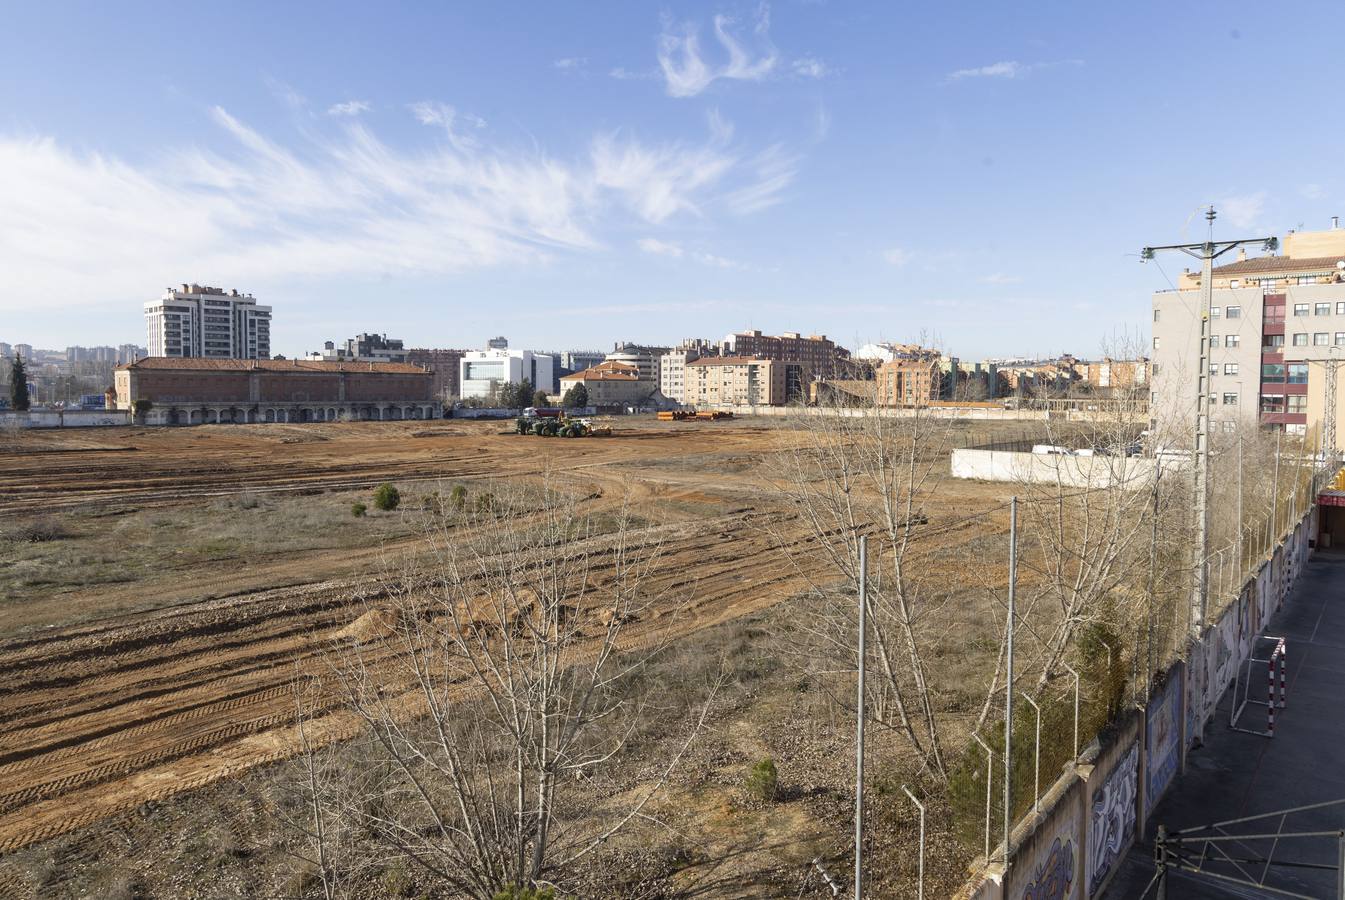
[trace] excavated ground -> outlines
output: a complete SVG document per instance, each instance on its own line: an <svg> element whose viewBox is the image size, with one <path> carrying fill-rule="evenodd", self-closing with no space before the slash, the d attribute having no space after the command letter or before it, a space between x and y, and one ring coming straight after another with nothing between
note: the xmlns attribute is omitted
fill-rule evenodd
<svg viewBox="0 0 1345 900"><path fill-rule="evenodd" d="M295 749L293 681L379 600L378 563L417 545L411 530L389 529L370 547L314 539L312 549L195 560L128 582L61 589L22 605L0 599L0 852L13 850L291 755ZM186 515L243 492L279 502L304 502L393 480L407 493L451 483L486 485L497 479L550 480L567 486L596 515L633 500L644 528L657 532L662 556L655 587L678 602L675 610L636 622L625 632L632 643L685 634L761 610L806 589L808 573L785 561L803 539L770 485L769 456L797 439L776 423L658 423L621 421L615 436L576 441L509 435L501 423L381 423L93 430L23 434L0 449L0 482L19 487L0 498L0 521L9 526L42 517L88 523L156 510ZM970 510L993 508L1002 498L986 485L950 482L942 490L930 521L962 519ZM346 737L356 728L329 696L326 715L311 727L327 739ZM969 534L947 536L953 543L975 539Z"/></svg>

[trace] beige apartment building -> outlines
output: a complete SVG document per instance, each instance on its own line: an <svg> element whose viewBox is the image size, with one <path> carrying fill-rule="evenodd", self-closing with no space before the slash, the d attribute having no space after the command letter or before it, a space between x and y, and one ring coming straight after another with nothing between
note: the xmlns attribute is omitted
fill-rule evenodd
<svg viewBox="0 0 1345 900"><path fill-rule="evenodd" d="M609 360L572 374L560 377L561 397L576 385L583 385L587 391L589 406L604 407L642 405L651 401L658 392L657 382L643 377L638 367Z"/></svg>
<svg viewBox="0 0 1345 900"><path fill-rule="evenodd" d="M1211 428L1233 431L1238 421L1281 428L1300 433L1323 418L1326 362L1345 356L1345 231L1334 224L1328 231L1289 233L1282 242L1283 254L1248 258L1243 251L1235 261L1213 268L1208 334L1209 347L1208 382ZM1153 295L1153 328L1151 417L1154 427L1174 426L1178 434L1194 419L1198 374L1201 303L1200 274L1187 271L1180 276L1176 290L1159 291ZM1339 405L1341 375L1337 380L1337 417L1345 412Z"/></svg>
<svg viewBox="0 0 1345 900"><path fill-rule="evenodd" d="M804 396L790 397L789 384L802 385L801 364L748 357L703 357L685 364L686 379L685 402L698 408L757 406L781 406L794 399L803 400Z"/></svg>

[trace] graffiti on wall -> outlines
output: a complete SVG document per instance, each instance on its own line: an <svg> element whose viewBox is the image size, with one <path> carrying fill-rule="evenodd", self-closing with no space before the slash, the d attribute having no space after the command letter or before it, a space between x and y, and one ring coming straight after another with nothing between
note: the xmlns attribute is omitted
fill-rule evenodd
<svg viewBox="0 0 1345 900"><path fill-rule="evenodd" d="M1171 670L1168 681L1163 690L1152 698L1146 714L1146 754L1147 766L1145 792L1146 812L1152 811L1178 769L1180 752L1179 746L1182 710L1182 668L1178 665Z"/></svg>
<svg viewBox="0 0 1345 900"><path fill-rule="evenodd" d="M1185 705L1186 715L1186 732L1188 745L1193 745L1202 739L1202 730L1205 720L1205 701L1208 685L1208 671L1205 661L1205 641L1191 645L1188 655L1186 686L1187 696Z"/></svg>
<svg viewBox="0 0 1345 900"><path fill-rule="evenodd" d="M1065 900L1073 895L1072 890L1075 878L1075 850L1073 841L1068 838L1063 840L1057 835L1044 860L1033 869L1031 881L1026 885L1021 896L1022 900Z"/></svg>
<svg viewBox="0 0 1345 900"><path fill-rule="evenodd" d="M1088 892L1090 896L1097 892L1132 839L1135 827L1138 769L1138 743L1134 743L1117 762L1105 781L1091 795L1088 841L1088 858L1090 869L1088 883Z"/></svg>

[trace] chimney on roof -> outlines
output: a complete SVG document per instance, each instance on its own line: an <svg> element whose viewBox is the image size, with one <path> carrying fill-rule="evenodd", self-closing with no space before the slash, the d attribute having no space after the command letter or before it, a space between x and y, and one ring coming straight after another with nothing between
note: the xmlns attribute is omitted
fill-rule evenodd
<svg viewBox="0 0 1345 900"><path fill-rule="evenodd" d="M1240 247L1238 254L1237 261L1241 262L1246 260L1247 256L1245 247Z"/></svg>
<svg viewBox="0 0 1345 900"><path fill-rule="evenodd" d="M1331 219L1332 223L1331 230L1339 230L1339 216L1332 216Z"/></svg>

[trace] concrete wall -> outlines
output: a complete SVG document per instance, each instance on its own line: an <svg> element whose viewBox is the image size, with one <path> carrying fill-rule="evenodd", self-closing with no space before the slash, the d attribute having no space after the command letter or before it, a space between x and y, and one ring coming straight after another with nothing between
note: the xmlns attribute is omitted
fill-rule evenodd
<svg viewBox="0 0 1345 900"><path fill-rule="evenodd" d="M957 478L1007 482L1060 483L1072 487L1088 487L1101 488L1117 486L1129 489L1143 489L1151 484L1158 465L1154 459L1135 457L1103 456L1074 456L971 449L953 449L950 474ZM1165 472L1175 468L1180 464L1169 460L1162 465Z"/></svg>
<svg viewBox="0 0 1345 900"><path fill-rule="evenodd" d="M1308 552L1307 539L1314 513L1310 510L1246 584L1239 600L1231 604L1187 650L1187 661L1177 660L1168 668L1163 688L1151 697L1143 716L1131 713L1110 732L1105 745L1096 739L1042 797L1040 816L1031 812L1014 827L1014 851L1005 867L1002 844L998 849L999 862L980 860L956 897L960 900L1081 900L1099 897L1131 843L1143 833L1159 801L1185 765L1185 753L1253 645L1252 637L1261 631L1288 594Z"/></svg>
<svg viewBox="0 0 1345 900"><path fill-rule="evenodd" d="M0 412L0 429L7 427L29 428L90 427L123 426L131 424L130 412L115 410L35 410L25 413L8 411Z"/></svg>

